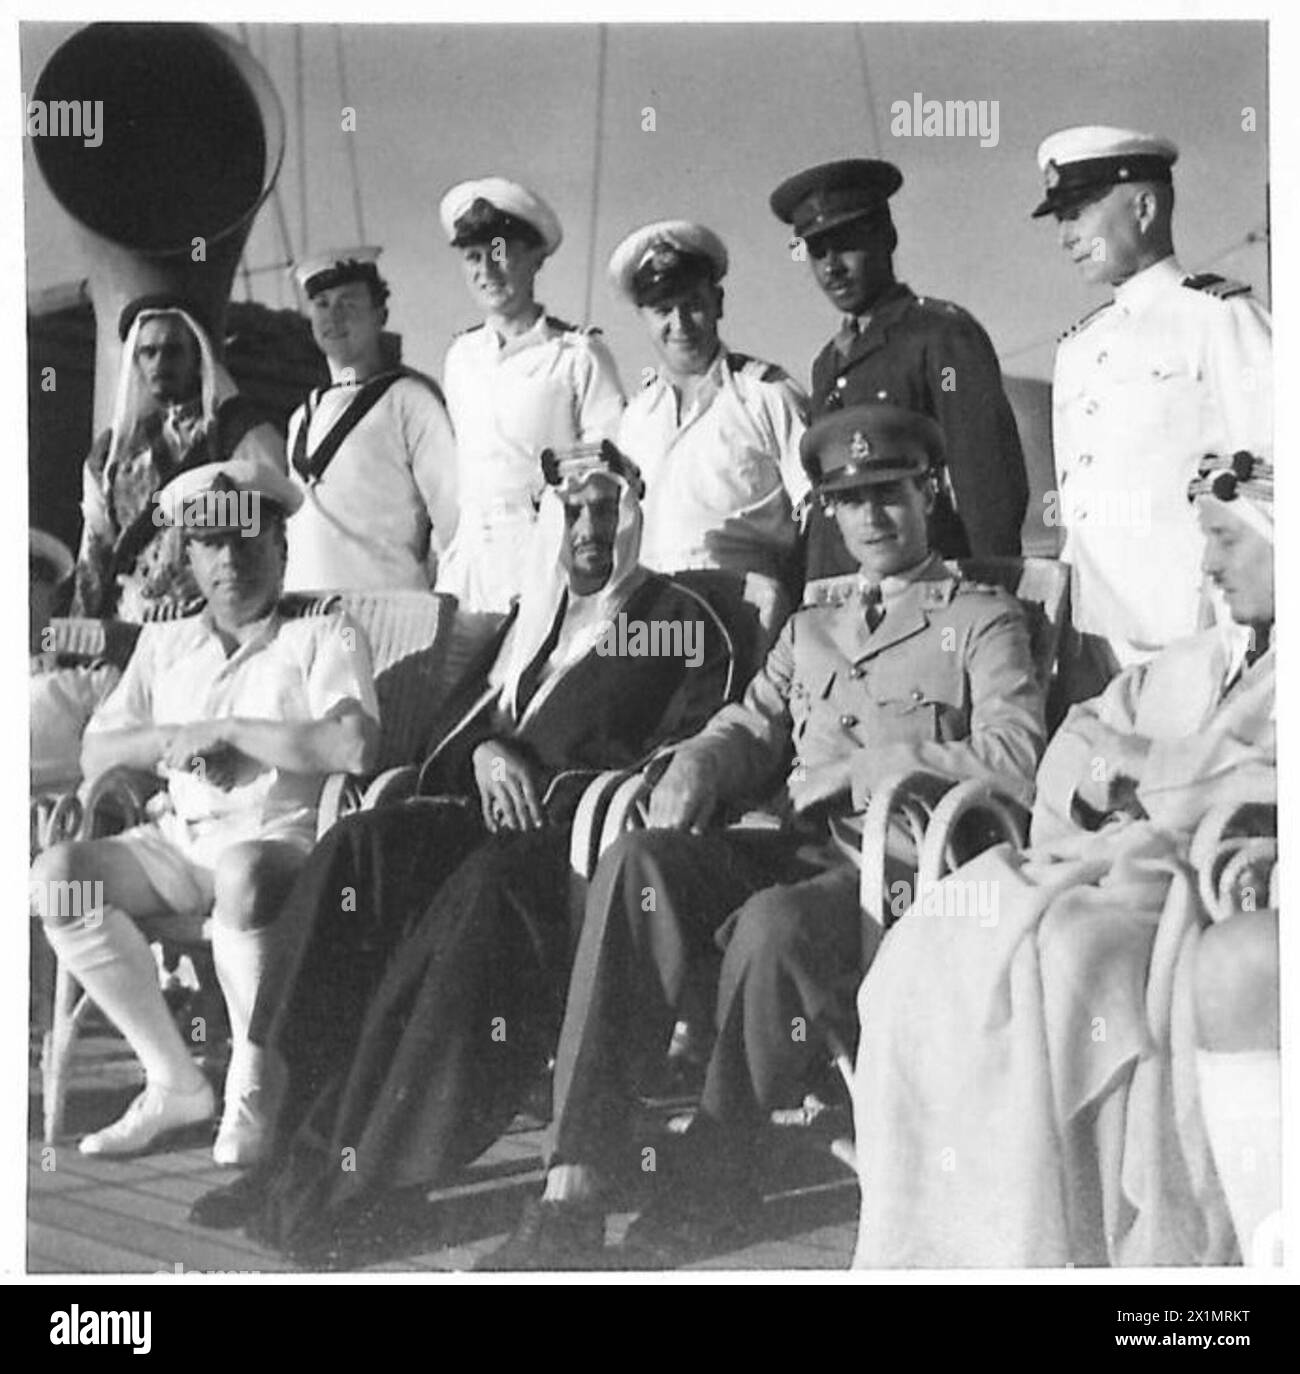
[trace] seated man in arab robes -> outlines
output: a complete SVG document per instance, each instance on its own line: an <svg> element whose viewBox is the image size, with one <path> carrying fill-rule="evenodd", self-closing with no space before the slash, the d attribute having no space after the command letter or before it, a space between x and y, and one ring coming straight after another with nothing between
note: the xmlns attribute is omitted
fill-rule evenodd
<svg viewBox="0 0 1300 1374"><path fill-rule="evenodd" d="M1198 823L1211 808L1248 792L1267 801L1276 785L1272 470L1267 461L1244 453L1203 459L1190 488L1206 543L1203 568L1225 597L1234 621L1171 644L1152 660L1132 667L1066 718L1039 770L1030 849L1019 853L1004 845L984 852L943 881L944 892L983 883L996 900L991 908L941 898L914 908L889 932L862 987L855 1106L858 1163L863 1191L857 1266L1221 1265L1268 1251L1280 1197L1277 917L1259 883L1242 885L1238 910L1213 924L1200 901L1188 850Z"/></svg>
<svg viewBox="0 0 1300 1374"><path fill-rule="evenodd" d="M288 910L307 930L294 973L278 1003L258 1007L254 1033L289 1069L275 1146L261 1170L198 1202L193 1218L201 1224L232 1226L250 1218L258 1236L295 1253L313 1252L382 1193L436 1181L482 1152L507 1126L554 1046L571 948L569 850L572 815L584 785L600 769L636 767L663 746L693 733L733 691L732 654L724 630L702 599L639 565L641 482L636 469L608 444L561 461L548 456L546 487L524 593L483 690L427 763L421 791L444 794L344 820L321 843L289 899Z"/></svg>

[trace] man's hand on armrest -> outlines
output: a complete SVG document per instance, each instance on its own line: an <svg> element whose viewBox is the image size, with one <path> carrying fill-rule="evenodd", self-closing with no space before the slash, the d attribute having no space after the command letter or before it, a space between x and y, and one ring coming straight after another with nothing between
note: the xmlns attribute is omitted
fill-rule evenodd
<svg viewBox="0 0 1300 1374"><path fill-rule="evenodd" d="M821 805L849 795L853 776L853 755L848 754L833 761L811 766L796 762L787 785L791 803L796 814L803 814Z"/></svg>
<svg viewBox="0 0 1300 1374"><path fill-rule="evenodd" d="M372 770L378 746L379 726L353 699L338 703L324 718L307 721L280 721L237 717L211 722L221 743L265 765L289 772L313 774L336 772L364 774Z"/></svg>
<svg viewBox="0 0 1300 1374"><path fill-rule="evenodd" d="M679 750L649 796L648 823L650 828L702 831L709 821L719 801L716 766L705 751Z"/></svg>

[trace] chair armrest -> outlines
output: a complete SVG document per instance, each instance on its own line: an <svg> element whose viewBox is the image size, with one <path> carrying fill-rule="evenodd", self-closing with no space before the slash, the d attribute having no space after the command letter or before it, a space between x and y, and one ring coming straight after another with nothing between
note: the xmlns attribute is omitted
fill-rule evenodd
<svg viewBox="0 0 1300 1374"><path fill-rule="evenodd" d="M940 881L974 854L958 857L955 847L957 824L973 815L979 815L989 822L996 844L1001 839L1023 849L1027 841L1030 815L1023 806L991 782L984 780L970 780L953 786L935 809L926 832L918 865L918 891Z"/></svg>
<svg viewBox="0 0 1300 1374"><path fill-rule="evenodd" d="M334 772L327 776L323 785L318 804L316 835L318 843L337 821L362 808L364 792L362 780L356 775L343 772Z"/></svg>
<svg viewBox="0 0 1300 1374"><path fill-rule="evenodd" d="M407 764L386 769L368 781L364 775L336 772L327 775L318 802L316 837L318 842L341 819L354 813L404 801L415 795L419 769L414 765Z"/></svg>
<svg viewBox="0 0 1300 1374"><path fill-rule="evenodd" d="M925 770L912 770L889 775L874 789L864 818L860 859L860 904L864 912L882 927L892 923L887 901L886 865L890 832L900 827L910 836L914 852L919 858L932 815L944 797L956 784L952 778Z"/></svg>
<svg viewBox="0 0 1300 1374"><path fill-rule="evenodd" d="M76 838L83 840L98 838L105 834L109 818L115 816L122 821L122 828L127 829L143 823L146 818L146 804L149 798L163 786L162 781L157 775L119 765L106 770L85 787L81 799L82 817Z"/></svg>
<svg viewBox="0 0 1300 1374"><path fill-rule="evenodd" d="M1216 922L1246 909L1240 897L1246 890L1267 884L1267 901L1253 901L1253 909L1277 908L1278 896L1276 790L1253 778L1235 795L1210 808L1197 826L1190 846L1189 860L1196 872L1199 893L1207 913Z"/></svg>
<svg viewBox="0 0 1300 1374"><path fill-rule="evenodd" d="M419 774L418 766L411 764L386 769L378 774L362 792L359 810L369 810L407 800L414 796Z"/></svg>
<svg viewBox="0 0 1300 1374"><path fill-rule="evenodd" d="M570 843L570 866L573 873L588 880L594 872L601 853L605 822L611 799L623 782L636 775L626 770L610 770L596 775L585 789L574 813Z"/></svg>
<svg viewBox="0 0 1300 1374"><path fill-rule="evenodd" d="M60 793L45 793L29 798L30 852L32 858L55 844L74 840L81 827L84 813L82 802L74 790Z"/></svg>

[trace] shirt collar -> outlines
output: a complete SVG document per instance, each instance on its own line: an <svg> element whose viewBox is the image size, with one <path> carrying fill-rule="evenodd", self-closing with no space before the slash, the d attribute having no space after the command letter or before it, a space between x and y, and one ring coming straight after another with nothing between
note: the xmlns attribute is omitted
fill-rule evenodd
<svg viewBox="0 0 1300 1374"><path fill-rule="evenodd" d="M282 620L278 603L272 605L270 611L254 624L254 631L227 656L224 653L224 646L217 631L210 607L205 605L199 615L200 620L209 637L222 651L228 662L247 656L270 641L278 631Z"/></svg>
<svg viewBox="0 0 1300 1374"><path fill-rule="evenodd" d="M1171 254L1119 284L1115 289L1115 301L1130 310L1140 309L1157 295L1174 285L1180 284L1186 274L1173 255Z"/></svg>
<svg viewBox="0 0 1300 1374"><path fill-rule="evenodd" d="M507 338L502 336L488 323L484 323L485 341L489 346L489 351L499 358L504 358L549 340L551 329L545 306L539 304L539 314L536 320L529 328L519 335Z"/></svg>
<svg viewBox="0 0 1300 1374"><path fill-rule="evenodd" d="M850 317L856 321L858 334L863 333L872 321L899 309L912 299L914 294L909 286L902 282L894 282L882 292L869 308L852 317L846 316L842 317L842 325L846 325Z"/></svg>
<svg viewBox="0 0 1300 1374"><path fill-rule="evenodd" d="M938 552L930 551L918 562L911 567L883 578L879 585L882 598L886 601L894 600L917 581L926 579L937 562L941 561ZM864 576L863 581L864 589L869 589L871 585Z"/></svg>
<svg viewBox="0 0 1300 1374"><path fill-rule="evenodd" d="M700 413L724 385L730 374L727 362L729 350L721 340L716 356L696 387L689 410L682 416L683 424L689 416ZM661 367L656 374L656 384L659 394L655 400L673 396L673 385Z"/></svg>

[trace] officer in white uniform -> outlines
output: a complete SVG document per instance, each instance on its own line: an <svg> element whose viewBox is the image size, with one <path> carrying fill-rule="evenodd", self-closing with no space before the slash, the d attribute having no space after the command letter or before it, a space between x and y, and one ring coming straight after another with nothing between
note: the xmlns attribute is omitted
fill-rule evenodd
<svg viewBox="0 0 1300 1374"><path fill-rule="evenodd" d="M795 514L811 490L800 457L800 444L807 426L809 405L805 392L777 365L729 350L718 335L728 254L719 237L703 225L677 219L647 225L628 236L612 254L608 271L615 290L637 308L659 359L659 369L629 403L619 431L619 447L639 465L646 482L642 560L648 568L671 574L710 569L735 582L734 596L723 593L716 607L726 615L757 616L756 667L789 610L786 586L794 581L798 533Z"/></svg>
<svg viewBox="0 0 1300 1374"><path fill-rule="evenodd" d="M461 251L467 285L485 317L483 323L455 337L446 355L443 378L457 441L461 511L458 533L439 570L438 589L456 594L464 608L504 612L520 590L520 579L541 493L540 452L614 438L623 407L623 393L613 358L596 329L581 329L550 315L534 298L534 280L543 263L560 245L563 228L542 197L515 182L491 177L461 183L448 191L441 202L440 218L451 245Z"/></svg>
<svg viewBox="0 0 1300 1374"><path fill-rule="evenodd" d="M289 420L290 471L304 498L301 509L288 524L289 550L285 585L288 590L429 588L439 553L450 540L456 525L456 445L441 393L429 378L408 368L390 365L380 347L389 289L376 268L377 246L326 250L297 265L294 275L306 299L314 338L329 363L331 385L315 389Z"/></svg>
<svg viewBox="0 0 1300 1374"><path fill-rule="evenodd" d="M1080 638L1066 651L1066 688L1070 701L1091 697L1119 669L1141 661L1210 620L1216 611L1203 594L1200 568L1203 540L1184 494L1204 452L1271 451L1271 325L1246 285L1211 274L1189 275L1175 258L1171 233L1173 144L1165 138L1109 127L1082 127L1054 133L1038 149L1047 192L1033 216L1056 216L1061 246L1087 282L1111 285L1114 298L1076 323L1059 341L1054 380L1054 443L1058 490L1046 496L1045 518L1065 525L1063 556L1073 567L1072 623Z"/></svg>

